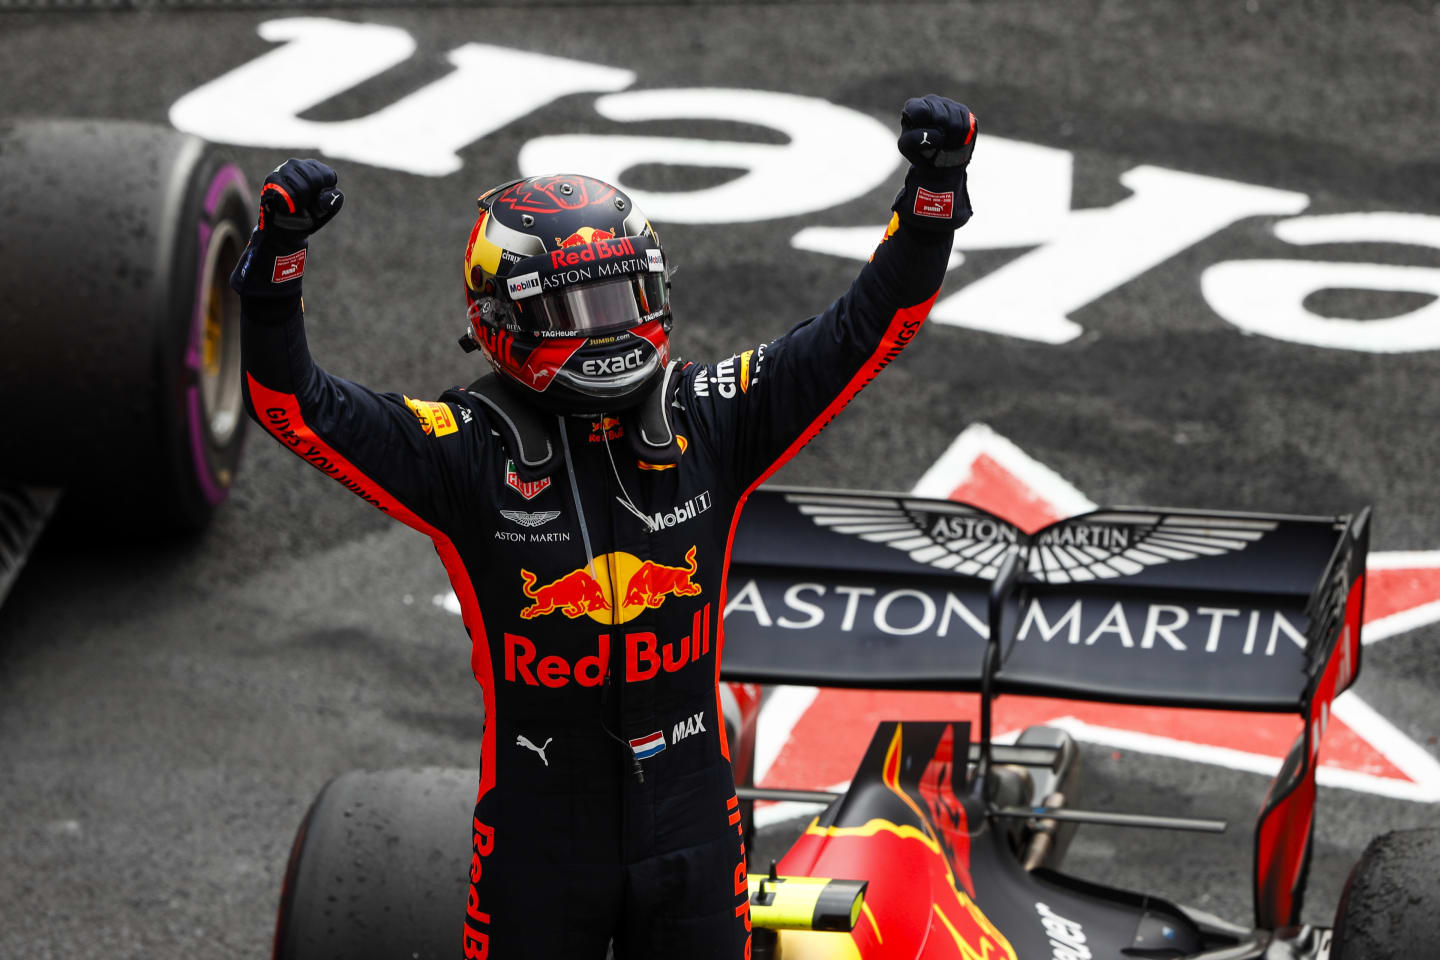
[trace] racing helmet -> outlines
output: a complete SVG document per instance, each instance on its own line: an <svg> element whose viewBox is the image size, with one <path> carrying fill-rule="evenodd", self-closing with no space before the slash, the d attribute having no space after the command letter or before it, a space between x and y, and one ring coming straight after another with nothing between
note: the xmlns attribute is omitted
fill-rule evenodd
<svg viewBox="0 0 1440 960"><path fill-rule="evenodd" d="M499 375L527 399L551 413L578 415L620 410L638 403L668 363L671 320L668 265L654 228L626 194L606 182L579 175L545 175L517 180L494 188L478 198L479 212L464 254L468 330L459 340L463 349L482 351Z"/></svg>

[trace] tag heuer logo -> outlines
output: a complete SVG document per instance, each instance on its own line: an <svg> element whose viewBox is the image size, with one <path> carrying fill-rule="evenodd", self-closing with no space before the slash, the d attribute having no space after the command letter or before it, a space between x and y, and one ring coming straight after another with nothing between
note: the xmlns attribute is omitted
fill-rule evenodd
<svg viewBox="0 0 1440 960"><path fill-rule="evenodd" d="M520 479L514 467L513 460L506 460L506 483L527 500L533 499L549 486L551 482L550 478L544 478L538 481L525 482Z"/></svg>

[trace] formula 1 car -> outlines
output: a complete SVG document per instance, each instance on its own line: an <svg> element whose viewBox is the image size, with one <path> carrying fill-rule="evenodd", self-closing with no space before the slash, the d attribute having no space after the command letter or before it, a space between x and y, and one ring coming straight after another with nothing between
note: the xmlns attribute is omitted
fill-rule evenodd
<svg viewBox="0 0 1440 960"><path fill-rule="evenodd" d="M1433 867L1440 831L1388 835L1371 844L1349 878L1333 929L1300 924L1313 836L1317 752L1333 701L1358 674L1369 515L1310 517L1127 508L1100 510L1029 533L966 503L894 495L766 487L751 497L736 534L728 587L723 676L737 682L979 692L977 720L880 723L844 794L753 788L739 769L740 795L753 800L818 800L828 804L777 864L749 871L754 958L959 958L963 960L1314 960L1398 957L1440 942L1440 890ZM1068 842L1080 823L1216 831L1219 821L1075 809L1081 755L1065 731L1035 726L1008 745L991 742L992 702L1005 693L1182 707L1299 713L1304 726L1268 793L1255 830L1254 923L1237 924L1145 891L1131 893L1061 873ZM456 953L475 777L471 771L424 770L342 775L325 788L309 811L292 848L276 931L275 957L447 957Z"/></svg>
<svg viewBox="0 0 1440 960"><path fill-rule="evenodd" d="M0 205L7 226L0 234L0 410L0 601L6 594L60 499L61 492L127 532L198 532L225 497L238 467L246 425L240 386L239 302L225 281L246 242L254 207L243 174L224 154L192 136L136 122L41 120L0 121Z"/></svg>

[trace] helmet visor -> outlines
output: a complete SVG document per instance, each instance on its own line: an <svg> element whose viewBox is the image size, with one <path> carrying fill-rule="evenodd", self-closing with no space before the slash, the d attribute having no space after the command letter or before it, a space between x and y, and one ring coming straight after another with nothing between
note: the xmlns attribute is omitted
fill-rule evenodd
<svg viewBox="0 0 1440 960"><path fill-rule="evenodd" d="M668 297L664 274L646 273L568 288L514 302L513 310L520 325L528 332L544 335L591 335L627 329L641 323L663 316Z"/></svg>

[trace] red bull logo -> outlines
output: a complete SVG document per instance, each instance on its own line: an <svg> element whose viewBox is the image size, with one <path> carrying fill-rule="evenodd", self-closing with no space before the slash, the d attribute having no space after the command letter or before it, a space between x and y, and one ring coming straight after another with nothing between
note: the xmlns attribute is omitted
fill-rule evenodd
<svg viewBox="0 0 1440 960"><path fill-rule="evenodd" d="M692 580L697 570L695 558L696 549L693 545L685 556L686 566L680 567L658 564L648 560L644 561L628 582L624 603L627 607L643 605L648 608L659 608L667 596L695 596L702 592L701 587Z"/></svg>
<svg viewBox="0 0 1440 960"><path fill-rule="evenodd" d="M625 435L618 417L603 416L601 421L591 421L591 431L588 438L589 442L594 443L620 439Z"/></svg>
<svg viewBox="0 0 1440 960"><path fill-rule="evenodd" d="M619 258L636 256L636 250L630 238L620 238L606 237L590 242L570 243L568 238L562 242L562 247L551 252L551 268L557 270L563 267L575 267L591 263ZM581 236L578 232L571 237Z"/></svg>
<svg viewBox="0 0 1440 960"><path fill-rule="evenodd" d="M503 674L506 681L534 687L562 688L573 684L584 687L595 687L602 683L610 664L612 633L598 634L594 653L571 660L560 654L542 655L534 640L525 636L507 632L504 636L504 661ZM632 632L616 635L617 656L623 659L623 676L626 683L649 681L664 673L674 673L709 656L711 648L711 604L706 604L692 612L691 631L678 639L663 640L652 632ZM617 664L617 677L621 665Z"/></svg>
<svg viewBox="0 0 1440 960"><path fill-rule="evenodd" d="M610 603L600 586L586 568L574 570L555 581L535 589L536 575L522 568L522 592L533 602L520 612L521 618L530 619L558 611L572 620L585 615L610 610Z"/></svg>
<svg viewBox="0 0 1440 960"><path fill-rule="evenodd" d="M684 565L673 566L639 558L625 552L615 552L595 557L590 565L571 571L553 582L537 586L538 576L527 570L521 569L522 593L532 602L521 611L522 618L529 619L558 612L573 620L585 615L606 626L628 622L646 611L660 608L668 597L696 597L703 592L695 577L698 572L697 547L693 546L684 555Z"/></svg>
<svg viewBox="0 0 1440 960"><path fill-rule="evenodd" d="M601 240L611 240L616 236L613 232L591 227L582 227L563 239L557 237L556 242L558 248L563 248L582 245Z"/></svg>

